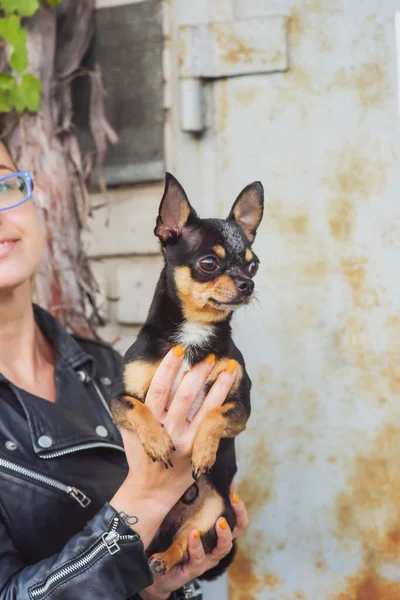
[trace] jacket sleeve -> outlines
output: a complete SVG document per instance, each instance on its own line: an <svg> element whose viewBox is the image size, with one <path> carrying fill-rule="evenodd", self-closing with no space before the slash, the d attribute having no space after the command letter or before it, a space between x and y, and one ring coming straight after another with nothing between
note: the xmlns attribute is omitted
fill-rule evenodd
<svg viewBox="0 0 400 600"><path fill-rule="evenodd" d="M32 565L24 565L3 523L0 519L0 600L129 600L140 590L152 583L152 579L141 539L134 531L122 522L114 509L107 502L102 508L86 525L82 531L71 538L59 553ZM40 544L40 535L36 543Z"/></svg>

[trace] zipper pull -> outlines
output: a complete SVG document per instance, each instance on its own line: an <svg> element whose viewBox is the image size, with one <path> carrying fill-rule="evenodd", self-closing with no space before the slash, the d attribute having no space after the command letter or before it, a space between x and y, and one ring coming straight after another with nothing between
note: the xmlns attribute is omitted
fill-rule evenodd
<svg viewBox="0 0 400 600"><path fill-rule="evenodd" d="M68 494L70 494L82 507L86 508L91 502L91 500L80 490L72 486L68 488Z"/></svg>
<svg viewBox="0 0 400 600"><path fill-rule="evenodd" d="M102 535L102 538L110 554L114 554L120 550L120 546L117 543L120 537L118 533L112 531L107 533L107 532Z"/></svg>

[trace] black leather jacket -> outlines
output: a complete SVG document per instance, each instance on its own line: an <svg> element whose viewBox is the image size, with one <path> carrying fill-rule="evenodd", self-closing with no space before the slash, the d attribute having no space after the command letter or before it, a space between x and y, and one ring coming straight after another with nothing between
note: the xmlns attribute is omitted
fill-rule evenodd
<svg viewBox="0 0 400 600"><path fill-rule="evenodd" d="M121 357L107 345L100 342L70 336L49 313L35 306L35 317L41 329L50 340L56 352L57 403L52 403L20 390L0 375L0 600L126 600L136 597L138 591L151 584L152 580L140 536L122 522L108 502L125 478L128 469L120 435L112 420L108 406L112 385L120 367ZM174 594L174 598L191 598L189 585ZM192 594L199 600L201 592Z"/></svg>

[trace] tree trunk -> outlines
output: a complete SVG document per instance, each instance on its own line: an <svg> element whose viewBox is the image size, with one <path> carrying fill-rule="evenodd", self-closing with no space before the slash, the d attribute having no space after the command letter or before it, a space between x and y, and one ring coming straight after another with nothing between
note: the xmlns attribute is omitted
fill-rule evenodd
<svg viewBox="0 0 400 600"><path fill-rule="evenodd" d="M95 335L95 327L100 321L95 302L97 287L81 242L81 231L85 227L90 207L83 166L77 140L72 125L71 83L74 77L80 74L81 63L92 37L94 7L94 0L65 0L57 11L50 8L41 8L28 22L29 71L35 74L42 81L42 100L39 114L7 115L2 136L20 170L28 170L32 172L35 187L34 196L38 203L46 234L47 244L43 263L35 282L35 294L38 302L56 316L69 330L85 335ZM98 129L95 133L98 141L100 159L105 150L105 140L110 131L103 118L96 124L92 114L91 120ZM101 80L96 72L92 78L92 93L97 92L97 99L101 94Z"/></svg>

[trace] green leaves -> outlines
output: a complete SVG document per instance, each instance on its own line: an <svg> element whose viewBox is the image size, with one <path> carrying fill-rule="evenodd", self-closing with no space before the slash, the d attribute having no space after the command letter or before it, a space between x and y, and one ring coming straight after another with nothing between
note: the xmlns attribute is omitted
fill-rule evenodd
<svg viewBox="0 0 400 600"><path fill-rule="evenodd" d="M20 72L26 69L28 61L26 43L26 31L20 27L20 18L14 14L0 19L0 37L6 41L12 49L12 52L9 61L10 65L15 71Z"/></svg>
<svg viewBox="0 0 400 600"><path fill-rule="evenodd" d="M17 13L23 17L29 17L33 15L39 8L39 0L1 0L1 5L6 14Z"/></svg>
<svg viewBox="0 0 400 600"><path fill-rule="evenodd" d="M20 84L16 86L12 92L12 101L17 111L22 113L25 109L31 112L37 112L39 108L40 104L41 82L32 74L27 73L22 76Z"/></svg>
<svg viewBox="0 0 400 600"><path fill-rule="evenodd" d="M41 3L50 6L58 6L63 0L15 0L0 0L0 8L5 16L0 19L0 39L4 40L10 49L9 56L9 66L12 74L0 72L0 112L9 112L14 109L18 112L28 111L37 112L40 106L41 82L32 74L24 72L28 65L28 57L26 41L26 31L21 25L21 18L33 16L40 7Z"/></svg>
<svg viewBox="0 0 400 600"><path fill-rule="evenodd" d="M10 112L14 107L19 113L27 110L31 112L37 112L39 108L40 104L41 83L34 75L27 73L23 75L18 83L13 76L2 73L0 73L0 112Z"/></svg>

